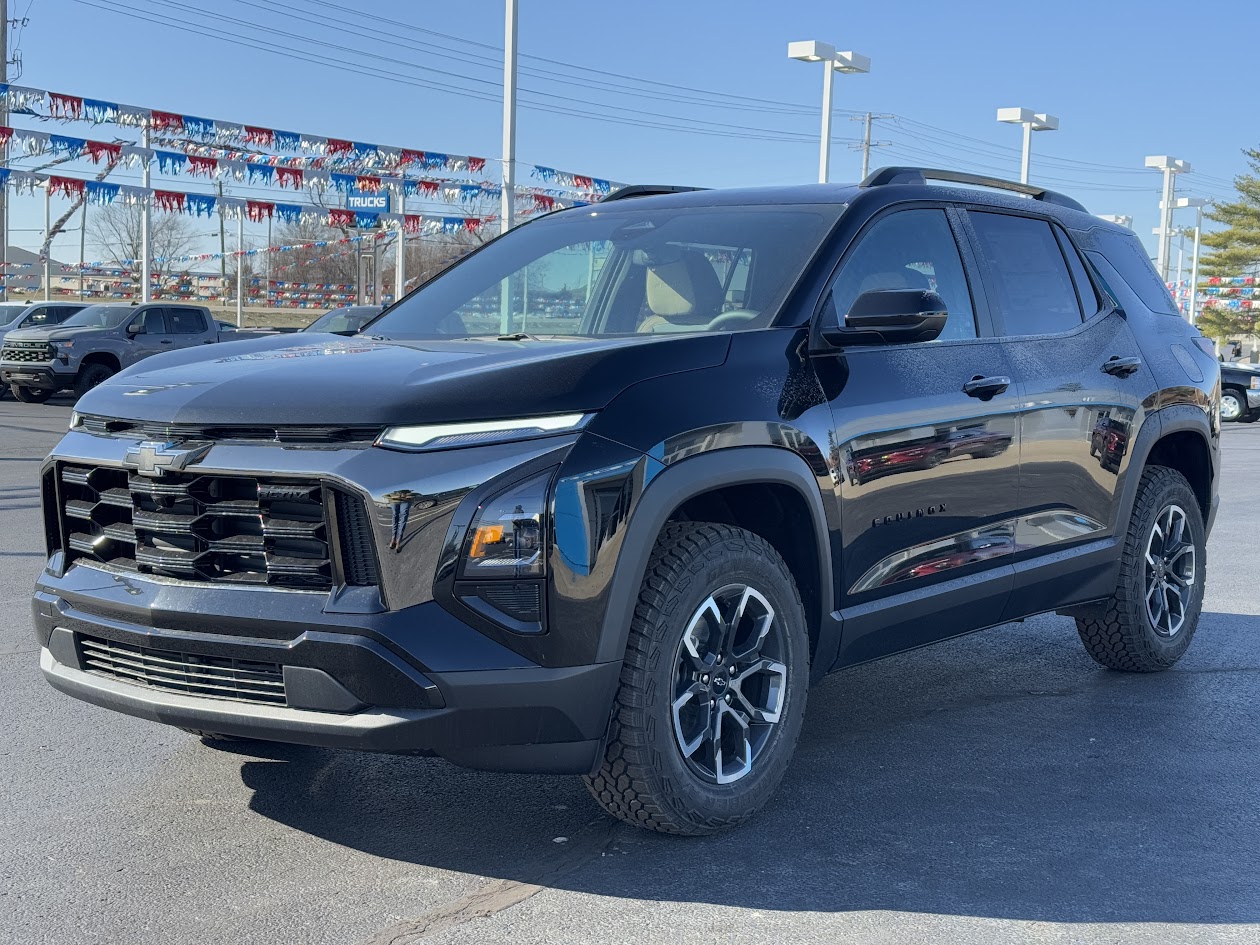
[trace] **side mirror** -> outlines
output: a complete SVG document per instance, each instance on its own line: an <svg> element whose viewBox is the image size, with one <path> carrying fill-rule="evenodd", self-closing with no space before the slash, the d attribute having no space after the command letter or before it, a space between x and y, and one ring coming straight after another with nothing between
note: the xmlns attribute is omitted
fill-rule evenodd
<svg viewBox="0 0 1260 945"><path fill-rule="evenodd" d="M935 340L944 329L948 316L947 306L938 294L929 290L895 290L868 290L855 300L842 325L825 325L821 333L824 339L835 346L880 344L902 344Z"/></svg>
<svg viewBox="0 0 1260 945"><path fill-rule="evenodd" d="M146 333L145 325L140 321L133 321L127 325L126 330L127 335L134 336Z"/></svg>

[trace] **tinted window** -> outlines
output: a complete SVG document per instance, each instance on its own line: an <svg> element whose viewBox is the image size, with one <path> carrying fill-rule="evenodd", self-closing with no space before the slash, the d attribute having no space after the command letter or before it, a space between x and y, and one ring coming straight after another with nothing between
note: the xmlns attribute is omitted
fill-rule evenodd
<svg viewBox="0 0 1260 945"><path fill-rule="evenodd" d="M1094 245L1112 265L1145 306L1154 312L1179 316L1177 307L1165 283L1160 278L1139 239L1134 235L1098 228L1090 232Z"/></svg>
<svg viewBox="0 0 1260 945"><path fill-rule="evenodd" d="M205 330L205 325L201 311L192 309L186 309L168 308L166 312L167 323L169 332L178 334L199 333Z"/></svg>
<svg viewBox="0 0 1260 945"><path fill-rule="evenodd" d="M1004 325L1004 334L1014 336L1061 332L1080 325L1082 320L1080 305L1066 261L1050 224L1041 220L1011 215L971 211L970 215L979 243L979 251L987 266L992 299L998 306Z"/></svg>
<svg viewBox="0 0 1260 945"><path fill-rule="evenodd" d="M37 307L31 309L22 322L22 327L27 328L44 326L57 323L58 319L56 317L57 310L49 307Z"/></svg>
<svg viewBox="0 0 1260 945"><path fill-rule="evenodd" d="M146 334L162 334L167 333L166 325L162 310L157 308L152 308L139 312L134 323L144 326Z"/></svg>
<svg viewBox="0 0 1260 945"><path fill-rule="evenodd" d="M1078 251L1067 236L1060 231L1056 231L1075 284L1081 308L1087 321L1103 307L1096 290L1091 282L1087 268Z"/></svg>
<svg viewBox="0 0 1260 945"><path fill-rule="evenodd" d="M833 303L842 320L859 295L867 291L893 289L932 289L945 301L949 314L947 325L938 340L976 338L975 321L970 294L957 246L944 211L936 208L896 212L879 220L862 234L856 247L846 260L833 285Z"/></svg>

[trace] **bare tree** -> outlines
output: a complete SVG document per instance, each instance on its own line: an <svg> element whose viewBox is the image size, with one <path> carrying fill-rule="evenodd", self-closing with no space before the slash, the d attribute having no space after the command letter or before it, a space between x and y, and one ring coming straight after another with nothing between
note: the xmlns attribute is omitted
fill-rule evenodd
<svg viewBox="0 0 1260 945"><path fill-rule="evenodd" d="M140 260L142 253L142 231L143 209L140 205L114 204L91 209L88 215L88 235L102 247L105 255L120 261L126 259ZM182 214L152 212L150 230L151 255L155 260L186 255L194 245L197 238L193 218ZM153 270L164 275L188 267L168 262L154 262Z"/></svg>

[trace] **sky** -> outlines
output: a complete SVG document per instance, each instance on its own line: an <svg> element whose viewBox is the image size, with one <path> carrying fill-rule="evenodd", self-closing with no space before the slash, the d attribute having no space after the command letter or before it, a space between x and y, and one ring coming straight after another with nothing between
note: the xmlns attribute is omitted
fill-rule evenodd
<svg viewBox="0 0 1260 945"><path fill-rule="evenodd" d="M871 166L912 163L1018 177L1021 129L995 121L998 106L1022 106L1059 116L1061 130L1033 135L1032 180L1073 195L1095 213L1127 214L1153 254L1161 175L1142 166L1145 155L1166 154L1188 160L1194 171L1179 178L1177 195L1227 199L1234 176L1247 170L1241 148L1260 145L1251 40L1260 25L1260 6L1246 0L1188 3L1099 0L840 3L823 0L671 0L617 4L575 0L520 0L518 160L618 181L720 186L811 182L817 174L822 66L787 59L788 41L815 38L871 57L870 75L836 75L831 176L838 182L858 179L862 155L848 146L862 131L851 115L868 111L893 116L876 121ZM13 83L182 113L361 141L492 158L485 174L493 178L501 151L503 0L434 3L405 0L9 0L10 16L28 18L15 37L24 65ZM38 249L43 211L42 198L15 197L11 244ZM106 139L114 130L86 125L32 124L15 115L14 126ZM55 259L78 260L78 234L70 231L53 246ZM155 179L155 186L194 190L186 179ZM1178 225L1193 226L1193 211L1180 211ZM207 225L198 251L214 250ZM90 177L87 164L64 172Z"/></svg>

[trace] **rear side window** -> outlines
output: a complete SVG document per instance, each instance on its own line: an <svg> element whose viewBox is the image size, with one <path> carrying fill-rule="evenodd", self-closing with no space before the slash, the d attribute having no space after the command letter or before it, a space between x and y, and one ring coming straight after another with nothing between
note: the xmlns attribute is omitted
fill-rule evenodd
<svg viewBox="0 0 1260 945"><path fill-rule="evenodd" d="M167 317L168 329L170 333L183 334L199 333L206 329L201 311L189 309L178 309L172 308L167 310Z"/></svg>
<svg viewBox="0 0 1260 945"><path fill-rule="evenodd" d="M990 291L1000 310L1006 336L1019 336L1064 332L1082 323L1081 307L1068 266L1051 225L1043 220L1006 214L968 211L979 245L979 251L986 265Z"/></svg>
<svg viewBox="0 0 1260 945"><path fill-rule="evenodd" d="M1160 278L1140 241L1136 236L1095 227L1090 233L1093 245L1120 275L1145 306L1154 312L1179 316L1177 307L1165 283Z"/></svg>
<svg viewBox="0 0 1260 945"><path fill-rule="evenodd" d="M1067 260L1076 288L1080 305L1087 321L1103 307L1096 291L1089 277L1088 270L1080 254L1067 236L1061 231L1057 231L1062 250Z"/></svg>
<svg viewBox="0 0 1260 945"><path fill-rule="evenodd" d="M60 323L79 310L84 306L61 306L52 310L52 322Z"/></svg>

